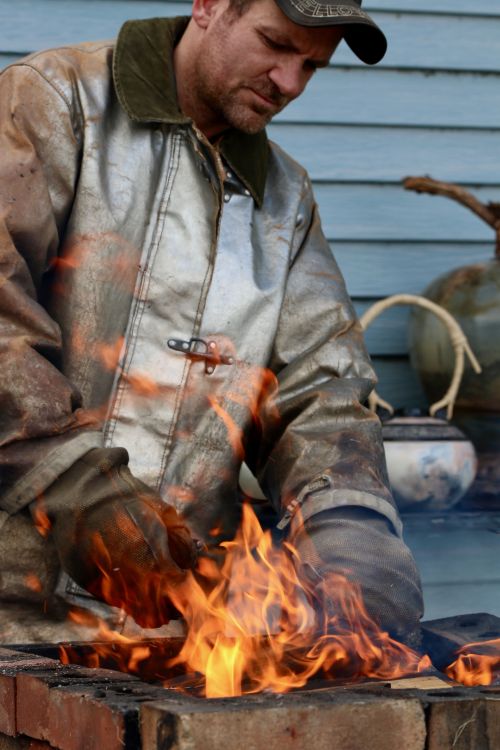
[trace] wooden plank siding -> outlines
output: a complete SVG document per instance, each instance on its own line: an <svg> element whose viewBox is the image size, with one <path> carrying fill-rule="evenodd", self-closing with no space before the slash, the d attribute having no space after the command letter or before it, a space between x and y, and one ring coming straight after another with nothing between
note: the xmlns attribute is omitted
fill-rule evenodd
<svg viewBox="0 0 500 750"><path fill-rule="evenodd" d="M303 96L288 107L269 128L269 135L309 169L322 216L325 233L345 275L356 308L360 313L379 298L399 292L419 293L435 277L458 265L492 257L493 232L466 210L444 199L416 195L402 190L401 179L408 174L427 174L466 185L484 200L500 200L500 1L494 0L373 0L364 3L389 36L389 52L381 64L373 68L361 64L343 44L329 67L318 72ZM84 40L112 38L125 18L189 13L189 3L157 0L0 0L0 68L32 50ZM408 309L396 308L375 321L366 338L381 381L380 393L398 406L426 403L408 360L406 337Z"/></svg>

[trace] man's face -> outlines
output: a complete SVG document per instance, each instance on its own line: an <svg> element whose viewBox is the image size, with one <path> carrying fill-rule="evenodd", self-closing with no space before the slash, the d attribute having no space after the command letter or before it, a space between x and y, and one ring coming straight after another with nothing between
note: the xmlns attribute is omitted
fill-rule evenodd
<svg viewBox="0 0 500 750"><path fill-rule="evenodd" d="M193 93L212 120L214 132L232 126L248 133L255 133L263 129L270 119L301 93L317 68L326 66L343 35L338 27L307 28L295 24L286 17L273 0L255 0L241 16L236 16L229 7L228 0L214 0L210 17L204 32L201 51L196 63Z"/></svg>

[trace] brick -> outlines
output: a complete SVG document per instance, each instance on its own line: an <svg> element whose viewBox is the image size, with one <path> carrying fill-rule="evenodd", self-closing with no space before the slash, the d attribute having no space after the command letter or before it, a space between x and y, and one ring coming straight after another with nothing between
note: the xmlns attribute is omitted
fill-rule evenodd
<svg viewBox="0 0 500 750"><path fill-rule="evenodd" d="M16 733L16 679L18 674L25 671L33 672L57 666L59 662L30 654L26 654L6 649L0 647L0 732L13 737Z"/></svg>
<svg viewBox="0 0 500 750"><path fill-rule="evenodd" d="M204 750L263 750L392 750L425 750L426 732L424 711L418 699L344 693L317 692L313 697L298 694L251 696L229 700L184 701L166 700L141 706L141 737L143 750L191 750L198 747Z"/></svg>
<svg viewBox="0 0 500 750"><path fill-rule="evenodd" d="M88 750L136 750L140 747L139 730L139 707L142 702L156 700L166 694L163 688L145 684L139 681L121 684L115 681L81 688L74 685L55 689L50 691L48 732L47 737L53 745L68 750L79 750L83 747Z"/></svg>
<svg viewBox="0 0 500 750"><path fill-rule="evenodd" d="M444 696L440 692L424 695L422 699L427 701L428 731L428 750L498 750L500 746L500 694L495 691L481 688L463 689L456 689Z"/></svg>
<svg viewBox="0 0 500 750"><path fill-rule="evenodd" d="M430 703L428 713L429 720L428 731L428 750L470 750L488 750L488 745L485 736L485 702L477 699L451 702L446 701Z"/></svg>
<svg viewBox="0 0 500 750"><path fill-rule="evenodd" d="M128 683L136 681L133 676L109 670L93 669L76 666L66 666L56 663L56 668L47 670L19 672L16 676L16 731L37 739L50 741L49 730L49 722L51 710L51 697L53 692L65 687L73 687L84 692L87 687Z"/></svg>
<svg viewBox="0 0 500 750"><path fill-rule="evenodd" d="M166 692L163 688L145 684L133 676L109 670L59 666L59 669L44 672L19 674L17 680L17 730L32 737L49 742L54 747L69 750L136 750L139 746L139 733L138 726L140 702L155 700L163 696Z"/></svg>
<svg viewBox="0 0 500 750"><path fill-rule="evenodd" d="M120 710L103 700L104 690L89 686L85 689L75 686L65 689L51 690L49 705L50 716L46 735L54 745L65 750L75 750L79 748L106 748L106 750L123 750L126 742L127 729L130 720L126 710ZM132 706L132 714L137 709Z"/></svg>
<svg viewBox="0 0 500 750"><path fill-rule="evenodd" d="M486 696L486 724L488 741L491 748L500 748L500 692L495 698Z"/></svg>
<svg viewBox="0 0 500 750"><path fill-rule="evenodd" d="M13 737L16 733L16 700L15 671L1 669L0 672L0 732Z"/></svg>

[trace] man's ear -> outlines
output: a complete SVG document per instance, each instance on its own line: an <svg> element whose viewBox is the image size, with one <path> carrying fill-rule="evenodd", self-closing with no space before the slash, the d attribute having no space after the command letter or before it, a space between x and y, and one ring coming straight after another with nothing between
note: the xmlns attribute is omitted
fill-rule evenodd
<svg viewBox="0 0 500 750"><path fill-rule="evenodd" d="M192 11L192 17L196 24L201 28L207 28L214 16L228 5L227 0L193 0Z"/></svg>

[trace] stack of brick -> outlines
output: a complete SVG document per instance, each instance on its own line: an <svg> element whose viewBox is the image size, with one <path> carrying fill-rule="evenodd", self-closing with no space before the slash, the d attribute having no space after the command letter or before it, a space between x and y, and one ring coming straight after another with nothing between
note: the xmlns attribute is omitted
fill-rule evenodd
<svg viewBox="0 0 500 750"><path fill-rule="evenodd" d="M0 648L0 750L192 750L199 748L206 750L312 750L473 750L498 750L500 746L500 688L395 689L383 684L331 689L326 688L282 695L262 694L233 699L206 700L145 683L132 676L109 670L63 665L52 659Z"/></svg>

